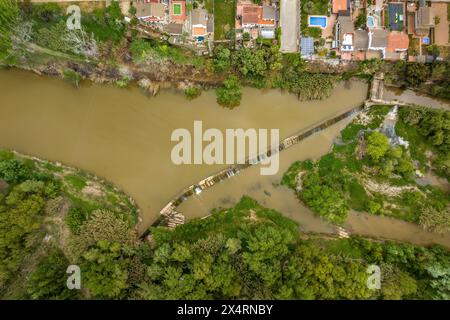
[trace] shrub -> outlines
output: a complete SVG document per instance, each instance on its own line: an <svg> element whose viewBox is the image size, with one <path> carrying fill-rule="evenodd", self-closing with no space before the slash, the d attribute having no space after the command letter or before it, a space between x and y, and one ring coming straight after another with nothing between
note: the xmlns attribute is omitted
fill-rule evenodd
<svg viewBox="0 0 450 320"><path fill-rule="evenodd" d="M75 234L79 234L80 230L80 228L87 219L87 215L85 211L84 212L81 208L75 207L71 207L65 219L65 221L71 232Z"/></svg>
<svg viewBox="0 0 450 320"><path fill-rule="evenodd" d="M190 86L184 90L184 93L187 99L192 100L200 96L202 92L202 90L200 87L196 86Z"/></svg>
<svg viewBox="0 0 450 320"><path fill-rule="evenodd" d="M75 71L70 69L66 69L65 71L64 69L63 75L64 79L68 80L69 81L74 85L77 87L78 87L82 77L79 73Z"/></svg>
<svg viewBox="0 0 450 320"><path fill-rule="evenodd" d="M58 249L53 249L50 253L39 262L35 270L30 277L27 284L27 293L32 300L49 300L74 299L77 295L77 290L68 290L66 283L67 276L66 272L69 262L62 252Z"/></svg>
<svg viewBox="0 0 450 320"><path fill-rule="evenodd" d="M216 89L217 101L219 105L226 107L231 109L240 105L240 103L242 96L241 87L238 78L234 76L230 76L227 80L224 81L222 86Z"/></svg>

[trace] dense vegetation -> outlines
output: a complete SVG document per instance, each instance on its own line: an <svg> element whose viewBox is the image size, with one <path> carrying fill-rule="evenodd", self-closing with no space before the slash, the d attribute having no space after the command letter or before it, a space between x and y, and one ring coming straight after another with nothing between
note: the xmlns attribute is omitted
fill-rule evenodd
<svg viewBox="0 0 450 320"><path fill-rule="evenodd" d="M427 166L428 159L432 162L431 166L438 174L450 181L450 112L445 110L424 108L419 106L415 106L408 108L401 108L400 117L402 121L398 134L413 142L411 150L415 159L419 160L422 166ZM434 157L427 159L426 155L431 151Z"/></svg>
<svg viewBox="0 0 450 320"><path fill-rule="evenodd" d="M0 161L0 215L1 293L3 297L29 299L235 299L380 299L423 298L448 299L448 289L450 258L448 251L440 247L424 248L390 242L379 243L357 238L334 240L299 234L298 225L274 210L264 208L250 198L244 197L234 208L215 210L210 218L191 221L174 229L163 227L152 228L148 241L138 240L134 228L133 207L125 202L127 198L106 186L96 186L106 194L94 197L86 195L87 187L94 187L93 182L81 174L46 162L37 162L2 151ZM66 269L71 263L81 267L82 290L68 290L66 286ZM367 267L371 264L379 265L382 273L381 290L370 290L367 285Z"/></svg>
<svg viewBox="0 0 450 320"><path fill-rule="evenodd" d="M386 64L384 68L387 82L399 86L412 88L416 90L425 92L430 95L446 99L450 99L450 62L448 61L435 61L432 63L418 63L399 61L393 64Z"/></svg>
<svg viewBox="0 0 450 320"><path fill-rule="evenodd" d="M203 63L202 58L198 57L193 57L189 55L180 48L172 47L163 41L150 41L138 38L137 38L130 44L130 52L134 63L138 64L143 63L146 61L159 62L169 61L176 64L188 64L193 65L197 67L201 67Z"/></svg>
<svg viewBox="0 0 450 320"><path fill-rule="evenodd" d="M63 298L74 297L73 293L66 292L64 278L56 279L56 275L65 274L65 267L62 271L58 268L69 265L64 253L68 253L68 248L59 246L66 241L67 234L71 232L75 235L72 247L84 249L80 238L88 232L90 238L94 232L85 225L91 225L97 215L97 210L102 210L115 219L112 223L116 229L122 225L126 231L137 222L137 211L127 196L91 177L71 169L53 165L47 162L39 162L18 156L6 151L0 151L0 295L8 297L18 294L31 298ZM97 225L97 232L108 232L108 221L104 217ZM33 266L37 266L28 283L22 280ZM53 279L45 278L54 275Z"/></svg>
<svg viewBox="0 0 450 320"><path fill-rule="evenodd" d="M436 187L418 184L414 171L418 169L425 173L431 168L440 172L447 170L445 159L448 159L448 150L444 143L449 137L447 125L448 112L421 107L404 107L400 109L400 117L395 130L409 142L408 149L398 144L392 146L384 132L383 119L389 110L389 106L375 106L367 113L359 116L341 132L341 141L334 144L332 151L314 162L309 160L294 163L283 176L282 183L295 191L299 199L314 211L331 222L339 224L344 222L349 208L374 214L391 216L420 224L428 230L443 233L450 231L450 221L449 210L450 200L448 194ZM430 153L428 157L435 159L433 164L429 164L423 144L424 139L416 130L436 143L435 153ZM417 165L416 160L423 163L421 167Z"/></svg>
<svg viewBox="0 0 450 320"><path fill-rule="evenodd" d="M254 49L243 48L236 51L223 47L217 48L213 62L213 68L216 73L234 74L239 76L243 83L258 88L279 88L288 91L297 95L300 100L306 100L323 99L330 95L332 90L341 79L339 75L316 72L308 72L305 64L298 54L280 54L278 45L272 45Z"/></svg>
<svg viewBox="0 0 450 320"><path fill-rule="evenodd" d="M242 95L239 80L235 76L231 76L226 80L225 80L222 86L216 89L217 101L218 104L231 109L239 105L241 100Z"/></svg>
<svg viewBox="0 0 450 320"><path fill-rule="evenodd" d="M161 229L153 230L154 240L154 253L147 271L150 281L141 287L141 295L146 298L180 299L219 298L280 299L369 299L373 298L396 299L414 297L444 297L449 290L434 291L432 283L447 281L448 275L445 270L450 262L448 252L442 248L427 249L387 242L377 243L355 238L344 240L321 240L314 237L306 240L300 239L296 224L273 210L265 209L249 198L244 197L234 208L217 211L210 218L190 222L173 230ZM381 292L368 290L366 268L371 263L380 265L383 275ZM439 270L435 279L431 274L430 269Z"/></svg>

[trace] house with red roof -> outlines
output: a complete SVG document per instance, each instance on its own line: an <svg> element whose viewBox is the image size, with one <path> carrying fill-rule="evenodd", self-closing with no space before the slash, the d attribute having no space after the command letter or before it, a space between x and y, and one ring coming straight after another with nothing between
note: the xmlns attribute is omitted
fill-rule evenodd
<svg viewBox="0 0 450 320"><path fill-rule="evenodd" d="M236 29L239 30L250 33L253 39L259 36L266 38L272 39L275 37L276 17L276 7L271 5L259 5L252 3L241 1L243 2L238 1L236 9Z"/></svg>
<svg viewBox="0 0 450 320"><path fill-rule="evenodd" d="M388 36L387 41L387 46L385 56L385 60L402 60L406 59L407 55L407 51L409 46L409 38L407 34L403 32L395 31L391 31Z"/></svg>
<svg viewBox="0 0 450 320"><path fill-rule="evenodd" d="M333 0L332 3L332 13L334 14L338 14L342 11L348 11L350 8L350 0Z"/></svg>

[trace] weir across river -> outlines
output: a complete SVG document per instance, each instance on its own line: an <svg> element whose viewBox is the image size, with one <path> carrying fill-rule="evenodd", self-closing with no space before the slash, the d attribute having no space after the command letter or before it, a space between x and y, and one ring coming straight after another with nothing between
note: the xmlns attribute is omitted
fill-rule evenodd
<svg viewBox="0 0 450 320"><path fill-rule="evenodd" d="M406 104L398 101L387 101L383 100L384 86L384 74L377 74L372 81L369 93L369 97L362 105L352 108L329 119L323 121L309 128L296 133L282 140L279 144L279 148L269 150L259 155L253 160L247 158L244 164L238 164L232 165L184 189L161 209L159 218L154 222L153 226L166 226L173 228L185 222L185 218L183 214L176 211L177 207L191 196L198 194L222 181L238 175L241 171L251 166L259 164L265 158L289 148L297 144L307 138L343 120L353 116L373 105L380 104L393 104L402 105ZM148 228L142 236L144 237L150 234Z"/></svg>

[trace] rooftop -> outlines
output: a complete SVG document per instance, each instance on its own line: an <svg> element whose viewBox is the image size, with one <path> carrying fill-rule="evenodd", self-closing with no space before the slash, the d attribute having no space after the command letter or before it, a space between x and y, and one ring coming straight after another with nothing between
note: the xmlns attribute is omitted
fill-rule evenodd
<svg viewBox="0 0 450 320"><path fill-rule="evenodd" d="M368 49L369 41L369 37L367 31L363 30L356 30L355 33L354 46L355 50L358 50L365 51Z"/></svg>
<svg viewBox="0 0 450 320"><path fill-rule="evenodd" d="M254 5L244 5L242 11L242 23L245 24L258 24L259 21L262 16L262 7Z"/></svg>
<svg viewBox="0 0 450 320"><path fill-rule="evenodd" d="M263 6L263 19L266 20L275 20L275 7L271 6Z"/></svg>
<svg viewBox="0 0 450 320"><path fill-rule="evenodd" d="M419 24L419 27L429 27L434 25L434 18L433 11L431 7L420 7L417 12L417 16Z"/></svg>
<svg viewBox="0 0 450 320"><path fill-rule="evenodd" d="M193 9L192 12L191 16L192 18L192 25L202 25L206 26L207 24L208 18L208 14L207 10L203 9Z"/></svg>
<svg viewBox="0 0 450 320"><path fill-rule="evenodd" d="M164 17L165 12L165 8L164 4L160 3L152 3L138 2L133 5L136 7L136 18L156 17L160 18Z"/></svg>
<svg viewBox="0 0 450 320"><path fill-rule="evenodd" d="M388 42L387 51L390 52L404 51L408 49L409 43L409 38L407 34L406 33L393 31L389 33L388 38Z"/></svg>
<svg viewBox="0 0 450 320"><path fill-rule="evenodd" d="M350 33L354 32L354 23L352 20L350 16L339 16L338 18L338 22L340 26L340 30L341 34Z"/></svg>
<svg viewBox="0 0 450 320"><path fill-rule="evenodd" d="M372 30L374 31L369 32L369 47L372 48L386 48L388 44L388 39L389 31L385 30Z"/></svg>
<svg viewBox="0 0 450 320"><path fill-rule="evenodd" d="M207 34L207 30L206 26L195 26L197 27L193 27L192 34L194 36L203 36Z"/></svg>
<svg viewBox="0 0 450 320"><path fill-rule="evenodd" d="M341 11L347 11L348 7L348 1L350 0L333 0L332 7L332 12L336 14L340 12Z"/></svg>

